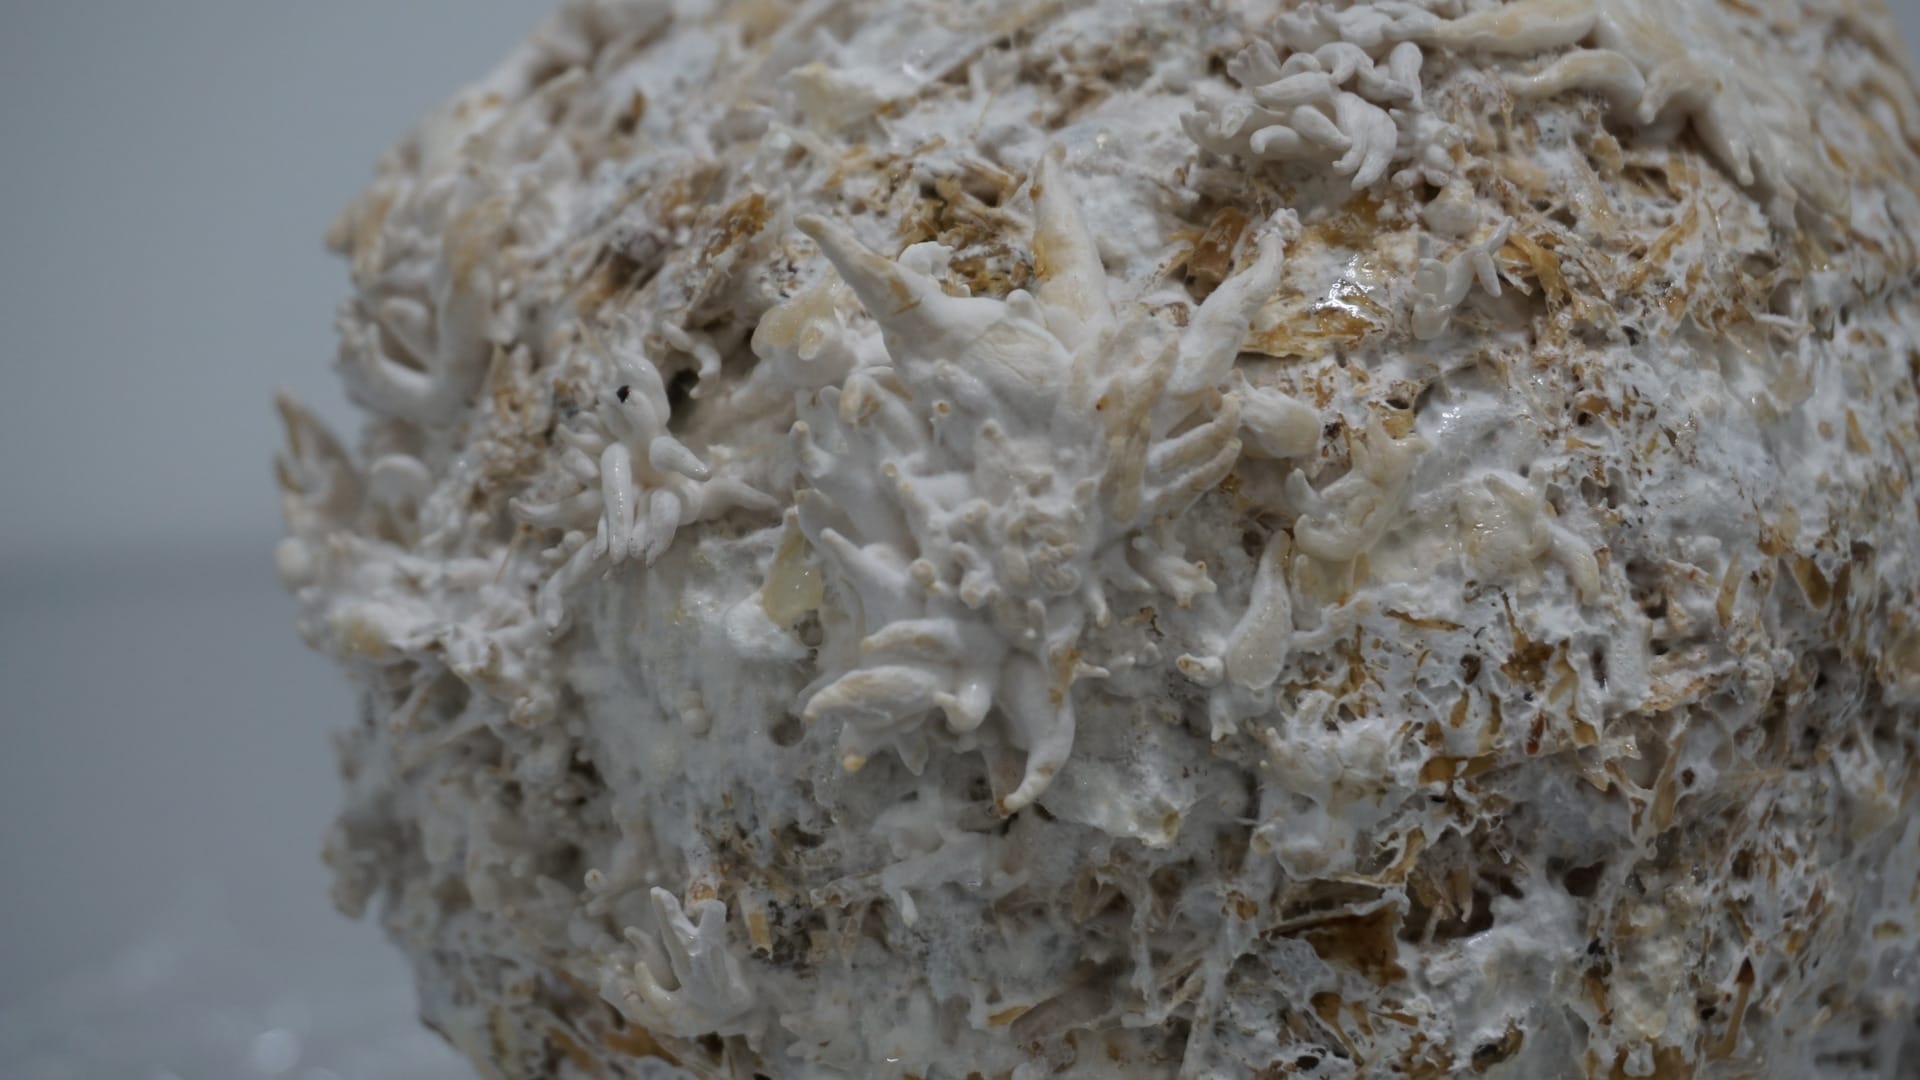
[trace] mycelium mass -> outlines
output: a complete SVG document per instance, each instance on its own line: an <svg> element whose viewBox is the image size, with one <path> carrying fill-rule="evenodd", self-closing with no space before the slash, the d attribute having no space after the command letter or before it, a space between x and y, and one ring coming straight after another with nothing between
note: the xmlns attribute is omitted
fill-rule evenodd
<svg viewBox="0 0 1920 1080"><path fill-rule="evenodd" d="M343 910L377 906L417 972L423 1017L492 1078L639 1076L672 1061L700 1076L1891 1077L1920 1057L1920 495L1920 110L1882 5L1848 0L1072 0L595 1L567 3L525 45L393 149L329 237L352 267L336 367L369 420L351 448L287 400L280 564L304 637L347 669L361 710L339 741L348 800L325 848Z"/></svg>

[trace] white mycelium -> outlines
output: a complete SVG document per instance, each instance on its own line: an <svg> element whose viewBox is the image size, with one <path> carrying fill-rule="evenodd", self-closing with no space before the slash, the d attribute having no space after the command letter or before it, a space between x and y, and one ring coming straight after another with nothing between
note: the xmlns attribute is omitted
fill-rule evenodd
<svg viewBox="0 0 1920 1080"><path fill-rule="evenodd" d="M1920 435L1920 111L1881 6L1840 0L1383 0L1324 3L577 0L395 150L329 237L352 264L337 368L370 420L351 449L291 401L279 478L289 533L276 555L307 641L339 659L361 692L361 717L340 739L348 802L326 846L345 911L374 902L418 973L423 1016L490 1077L632 1077L670 1060L702 1076L1896 1077L1920 999L1920 509L1911 457Z"/></svg>
<svg viewBox="0 0 1920 1080"><path fill-rule="evenodd" d="M844 230L815 217L801 221L880 326L889 362L854 370L840 388L819 392L794 427L799 469L809 487L798 494L798 524L850 606L846 631L828 636L853 648L823 650L818 659L828 681L806 695L801 719L835 721L847 767L857 770L878 747L894 745L916 772L929 757L921 721L937 710L951 734L969 736L997 705L1006 743L1027 753L1022 780L1000 803L1001 812L1019 811L1041 794L1073 749L1075 678L1108 673L1083 663L1079 646L1088 627L1112 624L1111 596L1159 589L1185 598L1210 585L1202 571L1146 535L1150 524L1175 518L1226 477L1238 455L1239 400L1220 393L1254 309L1276 286L1281 260L1277 235L1267 232L1254 263L1198 306L1187 329L1173 334L1143 311L1116 316L1096 246L1071 199L1043 160L1035 174L1033 256L1044 268L1035 294L1015 289L1005 300L947 296L938 281L869 251Z"/></svg>

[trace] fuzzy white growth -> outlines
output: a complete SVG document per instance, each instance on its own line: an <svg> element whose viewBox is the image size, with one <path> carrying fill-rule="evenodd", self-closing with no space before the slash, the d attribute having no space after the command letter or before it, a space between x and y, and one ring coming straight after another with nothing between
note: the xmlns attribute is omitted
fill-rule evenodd
<svg viewBox="0 0 1920 1080"><path fill-rule="evenodd" d="M1337 43L1346 43L1371 52L1387 47L1432 22L1433 18L1424 5L1406 0L1382 0L1378 2L1341 6L1319 2L1312 2L1278 13L1273 20L1274 33L1290 48L1310 50Z"/></svg>
<svg viewBox="0 0 1920 1080"><path fill-rule="evenodd" d="M1762 189L1776 218L1786 219L1801 198L1827 214L1845 209L1845 191L1831 163L1819 149L1804 101L1794 100L1771 76L1765 58L1743 46L1743 31L1719 5L1676 5L1655 0L1523 0L1432 25L1417 36L1423 43L1449 49L1512 56L1535 56L1574 46L1536 71L1508 73L1505 84L1519 98L1544 98L1579 89L1596 93L1632 122L1659 134L1689 124L1737 183Z"/></svg>
<svg viewBox="0 0 1920 1080"><path fill-rule="evenodd" d="M1465 536L1464 551L1470 566L1484 579L1538 584L1538 562L1549 555L1563 566L1578 596L1588 600L1600 592L1600 573L1592 552L1553 520L1540 490L1517 476L1488 473L1475 485L1464 485L1454 507Z"/></svg>
<svg viewBox="0 0 1920 1080"><path fill-rule="evenodd" d="M328 534L352 521L364 503L367 483L335 436L315 415L283 392L274 398L287 439L287 451L275 458L275 481L281 492L281 510L290 534L275 547L276 571L284 587L292 591L313 584L320 573L323 553L317 549Z"/></svg>
<svg viewBox="0 0 1920 1080"><path fill-rule="evenodd" d="M1249 690L1261 690L1271 686L1284 668L1288 655L1289 640L1293 630L1291 600L1285 573L1292 546L1285 532L1276 531L1269 539L1261 555L1247 609L1228 637L1223 658L1225 672L1234 682Z"/></svg>
<svg viewBox="0 0 1920 1080"><path fill-rule="evenodd" d="M1504 220L1485 241L1471 245L1448 260L1423 258L1413 278L1414 298L1411 329L1418 340L1431 340L1444 333L1452 316L1476 281L1490 296L1499 297L1501 289L1494 256L1506 243L1512 228L1512 220Z"/></svg>
<svg viewBox="0 0 1920 1080"><path fill-rule="evenodd" d="M1539 510L1540 496L1512 478L1492 473L1482 478L1482 484L1464 487L1455 508L1467 535L1465 552L1478 573L1493 580L1511 580L1530 570L1535 562L1550 550L1553 539Z"/></svg>
<svg viewBox="0 0 1920 1080"><path fill-rule="evenodd" d="M1235 396L1241 401L1241 423L1248 453L1280 460L1303 457L1313 452L1322 437L1322 420L1318 410L1278 390L1250 385L1243 375L1236 374Z"/></svg>
<svg viewBox="0 0 1920 1080"><path fill-rule="evenodd" d="M516 268L549 252L563 238L570 211L557 197L580 170L568 139L553 137L563 103L584 78L577 72L552 80L510 109L478 93L435 114L403 150L420 163L417 175L393 171L345 212L329 233L329 244L351 255L356 296L342 305L336 320L340 341L335 365L352 400L371 411L428 427L448 425L466 409L492 362L494 342L509 340L514 330L512 311L497 304Z"/></svg>
<svg viewBox="0 0 1920 1080"><path fill-rule="evenodd" d="M1324 722L1334 703L1331 696L1319 690L1303 694L1285 730L1266 726L1255 731L1268 751L1262 762L1295 796L1287 814L1270 816L1254 833L1289 876L1308 877L1349 869L1356 859L1356 840L1382 816L1377 802L1363 796L1353 783L1354 778L1379 772L1387 760L1391 745L1378 729L1365 727L1329 728Z"/></svg>
<svg viewBox="0 0 1920 1080"><path fill-rule="evenodd" d="M931 783L918 789L915 800L890 807L874 820L872 832L884 841L893 861L878 872L837 879L814 891L814 902L839 906L885 896L899 912L903 923L911 927L919 918L913 892L931 890L946 884L963 883L995 889L1003 884L994 864L994 848L984 834L961 829L955 824L963 809Z"/></svg>
<svg viewBox="0 0 1920 1080"><path fill-rule="evenodd" d="M1300 470L1289 474L1286 493L1301 513L1295 527L1295 541L1302 552L1327 562L1346 563L1365 553L1397 519L1408 495L1408 486L1418 453L1426 448L1426 441L1417 435L1394 439L1376 419L1351 439L1351 469L1323 490L1315 491Z"/></svg>
<svg viewBox="0 0 1920 1080"><path fill-rule="evenodd" d="M749 345L759 361L737 393L733 404L749 414L792 402L795 398L829 386L837 386L863 361L858 342L847 326L859 303L842 283L824 278L768 311L756 325Z"/></svg>
<svg viewBox="0 0 1920 1080"><path fill-rule="evenodd" d="M755 1014L753 989L743 977L741 963L728 945L726 904L711 898L694 902L684 907L670 891L655 887L650 893L657 931L654 935L629 926L625 931L626 940L641 954L629 967L610 965L602 972L600 990L604 999L617 1005L629 1020L661 1033L690 1037L710 1033L729 1035L752 1033Z"/></svg>
<svg viewBox="0 0 1920 1080"><path fill-rule="evenodd" d="M1187 134L1207 151L1265 161L1320 162L1361 190L1381 181L1395 161L1407 164L1394 178L1402 186L1423 178L1441 184L1453 168L1446 148L1459 140L1450 128L1425 115L1420 75L1424 58L1420 45L1409 39L1433 23L1433 16L1410 4L1384 4L1337 9L1320 3L1279 15L1274 32L1287 53L1284 60L1269 41L1255 41L1229 62L1228 73L1248 96L1227 101L1203 101L1198 109L1181 117Z"/></svg>
<svg viewBox="0 0 1920 1080"><path fill-rule="evenodd" d="M319 532L345 523L359 510L365 486L348 453L329 429L310 410L282 392L274 398L287 437L287 452L275 458L275 476L282 493L282 510L290 531L297 536Z"/></svg>
<svg viewBox="0 0 1920 1080"><path fill-rule="evenodd" d="M513 511L522 521L544 528L560 529L578 539L562 541L567 563L548 585L541 612L552 627L560 624L559 598L584 575L584 567L604 558L617 566L631 556L651 565L669 547L682 524L708 520L735 508L769 512L776 507L772 499L736 478L714 477L699 456L666 428L671 407L657 366L628 347L611 363L618 385L602 389L584 423L559 433L570 449L563 459L573 489L543 501L514 499ZM585 543L583 529L594 528L592 542Z"/></svg>
<svg viewBox="0 0 1920 1080"><path fill-rule="evenodd" d="M1165 558L1138 530L1180 511L1223 478L1239 454L1237 397L1219 393L1256 307L1273 290L1282 264L1278 234L1265 231L1252 266L1217 290L1178 336L1144 314L1115 312L1094 243L1050 156L1035 176L1037 290L1000 299L951 297L930 277L868 251L843 228L814 217L801 221L880 326L890 363L855 371L841 388L824 392L794 432L802 471L815 490L800 501L801 529L826 559L832 582L855 601L858 642L808 699L804 715L842 724L843 759L855 768L877 748L893 743L916 762L917 728L936 709L954 734L973 732L997 708L1007 742L1028 755L1023 779L1000 803L1007 813L1032 803L1067 759L1074 737L1073 683L1087 673L1078 648L1085 626L1108 619L1110 592L1168 581L1155 561Z"/></svg>
<svg viewBox="0 0 1920 1080"><path fill-rule="evenodd" d="M339 740L348 801L325 848L344 910L375 908L416 969L421 1015L498 1078L647 1074L651 1052L705 1075L1241 1076L1285 1073L1310 1055L1338 1075L1654 1073L1892 1067L1916 949L1915 699L1920 699L1910 388L1920 112L1874 5L1702 0L1294 0L1246 5L828 0L808 4L569 0L548 27L392 153L332 239L353 261L341 372L374 417L348 442L287 403L279 565L303 637L346 669L360 706ZM1850 214L1779 213L1813 173L1796 153L1846 172Z"/></svg>
<svg viewBox="0 0 1920 1080"><path fill-rule="evenodd" d="M377 307L377 326L360 322L344 311L338 325L341 340L337 363L345 385L356 402L373 411L426 425L448 424L465 408L485 373L493 348L487 336L496 278L490 262L493 249L500 244L504 225L499 203L482 202L456 216L447 226L445 253L433 276L430 307L403 297L385 298ZM392 355L382 342L396 342L401 355Z"/></svg>

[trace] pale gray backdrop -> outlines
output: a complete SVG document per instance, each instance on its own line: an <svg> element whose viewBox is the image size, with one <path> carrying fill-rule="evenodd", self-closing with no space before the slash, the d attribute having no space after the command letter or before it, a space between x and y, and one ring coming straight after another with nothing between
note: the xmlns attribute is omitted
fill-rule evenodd
<svg viewBox="0 0 1920 1080"><path fill-rule="evenodd" d="M280 440L268 402L273 386L287 386L344 429L348 413L330 373L332 304L344 292L344 270L320 248L325 225L366 180L376 156L431 104L498 58L547 7L527 0L8 0L0 5L0 763L0 1076L13 1080L191 1080L282 1076L305 1080L429 1080L466 1075L450 1053L414 1025L407 975L371 926L346 924L328 909L317 841L336 799L326 732L349 716L349 696L324 662L300 649L270 567L279 522L267 466ZM1920 0L1895 0L1910 42L1920 30Z"/></svg>
<svg viewBox="0 0 1920 1080"><path fill-rule="evenodd" d="M537 23L548 4L505 0L0 0L0 738L0 1078L7 1080L415 1080L471 1076L451 1052L416 1024L408 972L371 924L351 924L331 912L317 847L337 797L326 733L350 715L350 697L327 663L298 644L271 567L278 508L268 466L280 440L270 392L285 385L343 427L348 411L329 370L332 311L346 280L319 240L336 212L366 183L378 154L456 85L481 73Z"/></svg>

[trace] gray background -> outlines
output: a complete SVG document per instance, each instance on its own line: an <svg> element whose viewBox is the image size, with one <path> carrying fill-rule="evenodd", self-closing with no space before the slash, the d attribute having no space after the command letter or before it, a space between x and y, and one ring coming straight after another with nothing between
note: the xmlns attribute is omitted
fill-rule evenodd
<svg viewBox="0 0 1920 1080"><path fill-rule="evenodd" d="M271 566L279 516L269 468L281 440L269 396L283 385L351 431L331 370L332 307L347 287L343 268L320 244L331 218L368 180L377 155L455 86L482 73L538 22L547 4L489 0L3 0L0 8L0 724L0 1079L191 1080L278 1076L302 1080L448 1080L472 1073L414 1020L411 981L372 923L350 924L330 909L318 841L337 801L328 731L351 715L350 696L327 662L300 646Z"/></svg>
<svg viewBox="0 0 1920 1080"><path fill-rule="evenodd" d="M268 399L284 385L345 431L349 413L330 373L332 304L345 292L345 272L319 244L332 215L363 185L379 152L461 81L478 75L536 22L546 5L495 0L120 0L9 0L0 6L0 733L0 1076L22 1080L189 1080L265 1076L336 1080L466 1076L452 1055L412 1023L411 985L375 929L333 916L316 850L336 797L326 733L350 714L350 697L324 661L301 650L270 567L279 521L267 468L280 440ZM1920 0L1897 0L1909 42L1920 29Z"/></svg>

